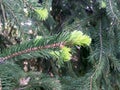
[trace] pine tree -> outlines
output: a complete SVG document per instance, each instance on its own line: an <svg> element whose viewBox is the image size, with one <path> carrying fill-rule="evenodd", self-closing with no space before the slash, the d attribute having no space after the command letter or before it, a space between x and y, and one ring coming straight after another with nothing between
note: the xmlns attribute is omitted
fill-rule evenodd
<svg viewBox="0 0 120 90"><path fill-rule="evenodd" d="M120 43L119 26L119 0L57 0L15 0L1 0L0 3L0 50L0 89L7 90L69 90L119 90L120 88L119 84L120 84L120 60L119 54L120 52L119 47Z"/></svg>

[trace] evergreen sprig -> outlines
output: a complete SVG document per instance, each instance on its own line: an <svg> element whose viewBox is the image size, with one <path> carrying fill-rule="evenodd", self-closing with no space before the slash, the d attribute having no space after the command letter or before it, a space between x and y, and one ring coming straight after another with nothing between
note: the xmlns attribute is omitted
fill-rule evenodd
<svg viewBox="0 0 120 90"><path fill-rule="evenodd" d="M34 57L39 57L39 56L41 57L48 58L52 57L50 53L50 50L55 48L59 48L66 45L69 46L74 45L78 45L82 46L86 45L88 46L91 42L91 38L89 36L85 35L82 35L84 34L80 31L76 31L69 33L70 32L66 33L63 33L58 35L46 37L45 38L43 37L36 39L34 39L19 45L15 45L15 46L8 48L10 49L5 49L0 56L1 56L0 61L0 62L4 62L5 60L12 59L26 59ZM66 59L71 59L68 57L71 57L71 55L67 55L68 54L70 54L66 52L69 51L69 49L64 49L62 50L65 51L61 53L67 54L66 55L66 56L61 55L64 57L66 57ZM77 37L76 35L77 33ZM64 50L68 50L66 51Z"/></svg>

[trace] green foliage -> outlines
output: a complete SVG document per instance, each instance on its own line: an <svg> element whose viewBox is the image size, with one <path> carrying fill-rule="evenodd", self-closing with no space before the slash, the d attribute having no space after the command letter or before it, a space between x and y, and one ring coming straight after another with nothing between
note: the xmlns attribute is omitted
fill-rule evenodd
<svg viewBox="0 0 120 90"><path fill-rule="evenodd" d="M65 61L65 62L70 60L72 55L70 53L71 49L67 47L63 46L62 46L60 51L54 51L50 52L51 56L52 54L55 59L59 59Z"/></svg>
<svg viewBox="0 0 120 90"><path fill-rule="evenodd" d="M62 86L63 84L62 90L74 90L72 89L77 90L88 90L90 87L90 81L89 83L90 80L89 75L90 77L91 73L88 73L82 77L78 78L77 76L77 78L73 78L68 76L66 77L62 77L61 80Z"/></svg>
<svg viewBox="0 0 120 90"><path fill-rule="evenodd" d="M91 42L91 38L89 36L85 35L82 35L84 34L80 31L73 31L71 34L69 41L71 41L73 44L82 46L86 45L89 46Z"/></svg>
<svg viewBox="0 0 120 90"><path fill-rule="evenodd" d="M48 12L46 8L42 8L38 9L35 9L35 11L38 15L41 21L42 20L46 20L48 17Z"/></svg>
<svg viewBox="0 0 120 90"><path fill-rule="evenodd" d="M106 8L106 3L103 1L101 1L101 8Z"/></svg>
<svg viewBox="0 0 120 90"><path fill-rule="evenodd" d="M76 41L75 38L72 38L73 34L71 33L71 34L68 32L64 33L63 33L58 36L59 35L50 36L46 37L42 37L36 38L27 42L25 42L22 44L17 45L13 46L8 49L6 49L2 52L0 56L2 57L0 62L2 62L2 60L6 60L11 59L13 60L28 59L35 57L33 58L37 57L36 58L38 57L45 58L47 59L52 57L50 53L48 53L52 51L49 51L53 49L51 48L55 48L59 47L58 48L62 46L60 45L67 45L67 43L70 45L69 43L71 43L71 45L75 43L74 41ZM71 56L72 55L68 52L70 52L70 48L64 47L62 47L60 53L60 58L64 60L65 61L70 60ZM86 36L87 38L88 36L86 35L85 34L85 39L84 39L84 35L82 39L82 35L81 38L77 38L77 40L80 39L80 41L76 43L79 45L81 44L78 43L82 43L81 45L84 44L82 45L86 44L90 44L90 41L86 41L88 42L84 41L86 38L87 40ZM92 40L89 37L88 39ZM78 32L78 36L80 35ZM72 34L72 36L70 35ZM70 37L70 41L69 39ZM44 50L45 49L47 50Z"/></svg>
<svg viewBox="0 0 120 90"><path fill-rule="evenodd" d="M64 61L69 61L70 60L72 55L70 53L71 49L66 47L62 47L61 54L61 59L62 57Z"/></svg>
<svg viewBox="0 0 120 90"><path fill-rule="evenodd" d="M106 10L109 16L113 19L117 20L119 22L120 19L119 18L120 14L119 13L118 3L117 2L119 1L115 0L106 0L106 6L107 4L106 9Z"/></svg>
<svg viewBox="0 0 120 90"><path fill-rule="evenodd" d="M0 67L0 77L2 88L4 90L12 90L16 88L19 84L19 80L24 74L24 73L19 66L11 63L7 63L5 64L1 64Z"/></svg>
<svg viewBox="0 0 120 90"><path fill-rule="evenodd" d="M120 48L120 27L119 23L120 11L119 0L41 0L44 1L40 3L36 0L1 0L0 3L0 63L0 84L3 90L13 90L17 89L32 90L90 90L120 90ZM21 80L23 80L26 85L21 85ZM62 67L59 65L63 65Z"/></svg>
<svg viewBox="0 0 120 90"><path fill-rule="evenodd" d="M61 87L62 89L60 82L60 81L57 77L53 78L52 78L49 76L45 74L37 72L29 72L28 74L30 78L31 76L31 79L29 83L29 86L26 87L25 90L43 90L43 89L47 90L51 90L55 89L58 90L62 90Z"/></svg>

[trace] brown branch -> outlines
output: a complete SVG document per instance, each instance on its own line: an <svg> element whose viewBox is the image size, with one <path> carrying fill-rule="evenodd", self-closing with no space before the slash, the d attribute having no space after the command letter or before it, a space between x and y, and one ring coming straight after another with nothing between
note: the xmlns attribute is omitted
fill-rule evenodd
<svg viewBox="0 0 120 90"><path fill-rule="evenodd" d="M20 26L19 21L13 11L10 6L6 3L7 4L6 7L8 7L8 8L11 13L13 17L16 21L19 26Z"/></svg>
<svg viewBox="0 0 120 90"><path fill-rule="evenodd" d="M6 24L6 20L4 7L2 3L1 2L1 6L3 17Z"/></svg>
<svg viewBox="0 0 120 90"><path fill-rule="evenodd" d="M0 58L0 63L4 62L4 61L12 58L23 54L29 53L35 51L37 51L43 49L53 48L60 47L66 44L65 42L59 42L57 43L44 46L35 47L31 48L29 48L25 50L20 51L7 56L3 57Z"/></svg>
<svg viewBox="0 0 120 90"><path fill-rule="evenodd" d="M102 32L101 23L101 19L100 21L99 34L100 46L100 51L99 62L95 71L90 78L90 90L92 90L93 78L94 78L96 73L99 69L99 67L102 61L103 51L103 45Z"/></svg>

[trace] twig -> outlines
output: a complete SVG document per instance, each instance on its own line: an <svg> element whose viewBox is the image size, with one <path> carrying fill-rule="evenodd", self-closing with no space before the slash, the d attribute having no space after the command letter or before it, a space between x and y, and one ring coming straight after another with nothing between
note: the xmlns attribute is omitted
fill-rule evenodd
<svg viewBox="0 0 120 90"><path fill-rule="evenodd" d="M1 2L1 7L4 20L6 23L5 11L2 3Z"/></svg>
<svg viewBox="0 0 120 90"><path fill-rule="evenodd" d="M100 24L99 33L100 45L100 51L99 62L97 66L97 68L93 74L92 75L90 79L90 90L92 90L92 83L93 85L92 81L93 83L93 78L98 70L99 68L100 63L101 65L102 55L103 49L103 45L102 41L103 43L102 38L102 34L101 25L101 21L100 19Z"/></svg>
<svg viewBox="0 0 120 90"><path fill-rule="evenodd" d="M10 55L4 57L0 57L0 63L2 63L6 60L20 55L28 53L35 51L39 51L38 50L51 48L62 47L60 46L67 44L64 42L59 42L57 43L56 43L44 46L40 46L26 49L27 50L21 50L23 51L16 52Z"/></svg>
<svg viewBox="0 0 120 90"><path fill-rule="evenodd" d="M6 7L8 7L8 8L11 13L13 17L13 19L14 17L16 21L19 26L20 26L19 22L17 18L9 5L6 3L7 4Z"/></svg>

